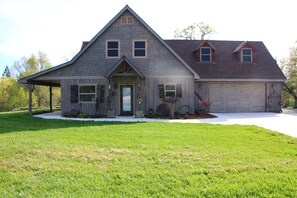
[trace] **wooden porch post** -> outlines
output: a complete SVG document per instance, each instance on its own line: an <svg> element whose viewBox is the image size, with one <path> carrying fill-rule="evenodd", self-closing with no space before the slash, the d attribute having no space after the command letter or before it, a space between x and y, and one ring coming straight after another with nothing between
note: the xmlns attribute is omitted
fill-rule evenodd
<svg viewBox="0 0 297 198"><path fill-rule="evenodd" d="M53 111L52 106L52 86L49 87L50 101L50 112L52 112Z"/></svg>
<svg viewBox="0 0 297 198"><path fill-rule="evenodd" d="M29 93L29 102L28 100L29 104L29 115L32 116L32 96L33 88L31 84L28 85Z"/></svg>

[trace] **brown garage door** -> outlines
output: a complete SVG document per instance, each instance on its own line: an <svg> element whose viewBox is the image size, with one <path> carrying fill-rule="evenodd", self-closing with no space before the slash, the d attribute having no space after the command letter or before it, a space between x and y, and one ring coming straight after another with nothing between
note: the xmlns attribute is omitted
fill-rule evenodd
<svg viewBox="0 0 297 198"><path fill-rule="evenodd" d="M209 89L209 99L212 104L211 104L210 108L210 112L261 112L265 111L265 84L261 83L211 83Z"/></svg>

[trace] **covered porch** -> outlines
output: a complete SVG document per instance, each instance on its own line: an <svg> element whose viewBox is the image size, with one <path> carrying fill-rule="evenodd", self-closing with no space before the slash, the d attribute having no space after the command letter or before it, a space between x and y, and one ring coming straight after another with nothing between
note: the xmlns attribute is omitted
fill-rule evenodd
<svg viewBox="0 0 297 198"><path fill-rule="evenodd" d="M44 86L48 87L48 91L49 95L48 99L49 101L49 108L50 112L53 112L53 88L55 87L59 87L60 89L61 85L60 80L43 80L36 78L34 78L34 75L23 78L21 79L17 82L27 87L29 93L28 98L28 112L32 117L33 111L33 93L35 89L35 86Z"/></svg>
<svg viewBox="0 0 297 198"><path fill-rule="evenodd" d="M144 79L145 79L144 75L138 70L130 60L124 56L106 73L105 77L108 79L109 85L109 94L110 102L112 105L112 109L115 115L126 116L130 116L143 117L144 113L143 104L145 100L145 83Z"/></svg>

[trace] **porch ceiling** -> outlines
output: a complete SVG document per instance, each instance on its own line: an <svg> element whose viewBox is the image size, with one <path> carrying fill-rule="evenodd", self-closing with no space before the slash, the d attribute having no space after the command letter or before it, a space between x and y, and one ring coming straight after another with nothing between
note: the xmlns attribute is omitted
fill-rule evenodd
<svg viewBox="0 0 297 198"><path fill-rule="evenodd" d="M45 86L60 87L61 85L60 86L60 81L58 80L28 80L26 84L40 85Z"/></svg>

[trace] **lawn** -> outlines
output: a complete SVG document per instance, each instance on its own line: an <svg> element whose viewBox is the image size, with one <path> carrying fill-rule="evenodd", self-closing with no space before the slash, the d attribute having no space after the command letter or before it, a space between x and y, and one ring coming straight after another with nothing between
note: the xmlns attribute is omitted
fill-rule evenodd
<svg viewBox="0 0 297 198"><path fill-rule="evenodd" d="M297 139L255 126L244 126L236 125L232 126L200 124L164 123L111 123L52 120L46 120L30 117L23 112L19 113L0 113L0 197L297 197Z"/></svg>

